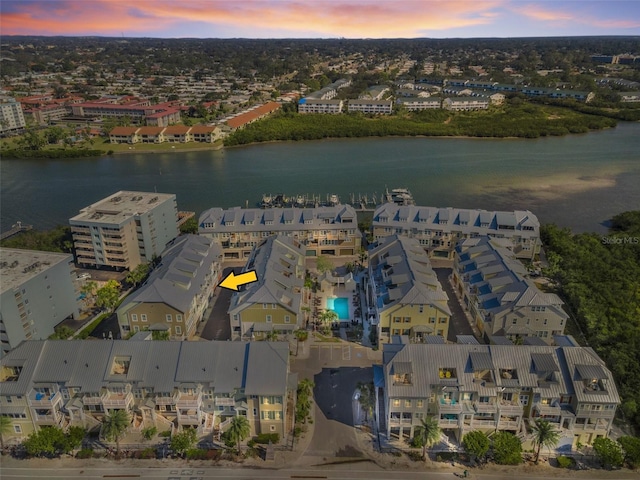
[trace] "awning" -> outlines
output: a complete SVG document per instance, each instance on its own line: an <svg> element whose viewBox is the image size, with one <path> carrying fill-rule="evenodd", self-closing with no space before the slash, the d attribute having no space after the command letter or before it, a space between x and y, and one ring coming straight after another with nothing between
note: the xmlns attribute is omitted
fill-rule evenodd
<svg viewBox="0 0 640 480"><path fill-rule="evenodd" d="M576 368L582 380L604 379L608 378L605 372L600 365L576 365Z"/></svg>
<svg viewBox="0 0 640 480"><path fill-rule="evenodd" d="M379 365L373 365L373 370L374 386L377 388L384 388L385 383L384 378L384 371L383 366Z"/></svg>
<svg viewBox="0 0 640 480"><path fill-rule="evenodd" d="M396 374L408 374L412 373L412 366L411 362L394 362L393 365L393 373Z"/></svg>
<svg viewBox="0 0 640 480"><path fill-rule="evenodd" d="M551 372L560 371L556 363L552 354L546 353L532 353L531 355L536 371L541 372Z"/></svg>
<svg viewBox="0 0 640 480"><path fill-rule="evenodd" d="M470 356L472 367L474 371L493 370L495 369L490 354L487 352L470 352Z"/></svg>

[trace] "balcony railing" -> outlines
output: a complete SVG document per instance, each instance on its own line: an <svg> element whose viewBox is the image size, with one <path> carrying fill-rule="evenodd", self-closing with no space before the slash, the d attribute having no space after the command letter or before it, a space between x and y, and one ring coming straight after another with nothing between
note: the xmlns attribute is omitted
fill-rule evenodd
<svg viewBox="0 0 640 480"><path fill-rule="evenodd" d="M499 408L501 412L505 413L514 414L520 413L521 414L523 410L523 406L519 403L511 402L500 402L499 404Z"/></svg>
<svg viewBox="0 0 640 480"><path fill-rule="evenodd" d="M218 406L235 406L235 399L233 398L216 397L214 401L215 405Z"/></svg>
<svg viewBox="0 0 640 480"><path fill-rule="evenodd" d="M459 420L457 419L444 419L440 418L437 423L441 426L458 426L459 424Z"/></svg>
<svg viewBox="0 0 640 480"><path fill-rule="evenodd" d="M83 396L82 399L83 405L98 405L102 404L102 397L100 396Z"/></svg>
<svg viewBox="0 0 640 480"><path fill-rule="evenodd" d="M156 396L154 400L156 405L173 405L175 402L174 396Z"/></svg>
<svg viewBox="0 0 640 480"><path fill-rule="evenodd" d="M128 393L105 393L103 396L103 404L105 408L126 408L133 400L133 396L130 392Z"/></svg>
<svg viewBox="0 0 640 480"><path fill-rule="evenodd" d="M497 407L495 403L489 403L475 402L474 404L474 408L476 412L481 413L494 413L497 411Z"/></svg>
<svg viewBox="0 0 640 480"><path fill-rule="evenodd" d="M512 428L514 429L519 427L519 422L515 421L510 421L512 420L506 421L500 420L498 424L498 428L501 429L507 429Z"/></svg>
<svg viewBox="0 0 640 480"><path fill-rule="evenodd" d="M180 414L178 410L178 417L177 415L178 423L181 424L199 424L201 419L199 415L195 414Z"/></svg>
<svg viewBox="0 0 640 480"><path fill-rule="evenodd" d="M193 394L188 394L180 392L175 396L176 405L178 408L183 407L197 407L201 405L202 395L201 393Z"/></svg>
<svg viewBox="0 0 640 480"><path fill-rule="evenodd" d="M440 413L461 413L463 408L462 404L455 400L440 399L438 404Z"/></svg>
<svg viewBox="0 0 640 480"><path fill-rule="evenodd" d="M475 426L494 426L496 425L496 421L494 420L472 420L472 425Z"/></svg>
<svg viewBox="0 0 640 480"><path fill-rule="evenodd" d="M28 402L30 406L37 407L42 407L51 408L57 404L57 403L62 402L62 395L58 392L45 394L32 390L29 394L28 398Z"/></svg>
<svg viewBox="0 0 640 480"><path fill-rule="evenodd" d="M39 424L50 425L58 425L61 421L62 414L51 414L40 414L42 415L34 414L33 417L34 421Z"/></svg>

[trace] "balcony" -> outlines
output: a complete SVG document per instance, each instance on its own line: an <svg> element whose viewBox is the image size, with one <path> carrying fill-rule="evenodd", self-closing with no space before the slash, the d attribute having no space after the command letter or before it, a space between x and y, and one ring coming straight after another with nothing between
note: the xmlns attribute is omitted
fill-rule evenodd
<svg viewBox="0 0 640 480"><path fill-rule="evenodd" d="M233 398L216 397L214 402L216 407L217 406L235 406L235 399Z"/></svg>
<svg viewBox="0 0 640 480"><path fill-rule="evenodd" d="M495 427L497 421L493 420L477 420L473 419L472 422L473 427L484 426L488 426Z"/></svg>
<svg viewBox="0 0 640 480"><path fill-rule="evenodd" d="M478 401L474 402L474 410L478 413L496 413L497 411L497 407L495 403L489 402L488 403L482 402L476 402Z"/></svg>
<svg viewBox="0 0 640 480"><path fill-rule="evenodd" d="M86 395L82 397L82 399L83 405L87 406L88 405L101 405L102 403L102 397L100 396L94 396Z"/></svg>
<svg viewBox="0 0 640 480"><path fill-rule="evenodd" d="M439 418L438 421L438 425L441 427L458 427L459 425L459 419L455 418Z"/></svg>
<svg viewBox="0 0 640 480"><path fill-rule="evenodd" d="M174 396L156 396L154 400L156 405L172 405L176 402Z"/></svg>
<svg viewBox="0 0 640 480"><path fill-rule="evenodd" d="M454 399L449 399L439 398L439 413L455 413L457 414L462 412L463 408L462 404Z"/></svg>
<svg viewBox="0 0 640 480"><path fill-rule="evenodd" d="M202 399L202 393L200 392L191 394L187 393L179 392L175 395L175 401L177 408L197 407L201 405Z"/></svg>
<svg viewBox="0 0 640 480"><path fill-rule="evenodd" d="M538 411L541 416L559 416L561 413L561 407L557 404L550 405L548 404L534 403L533 407Z"/></svg>
<svg viewBox="0 0 640 480"><path fill-rule="evenodd" d="M499 420L498 425L498 429L515 429L519 428L519 426L520 422L511 420Z"/></svg>
<svg viewBox="0 0 640 480"><path fill-rule="evenodd" d="M103 405L105 409L116 408L128 408L133 401L133 396L130 392L126 393L116 393L106 392L102 397L103 401Z"/></svg>
<svg viewBox="0 0 640 480"><path fill-rule="evenodd" d="M36 413L40 410L35 410L33 414L33 419L37 424L42 425L57 425L61 423L63 415L59 411L55 410L43 410L49 413L42 413L40 414Z"/></svg>
<svg viewBox="0 0 640 480"><path fill-rule="evenodd" d="M181 413L178 409L177 419L179 424L188 425L196 425L200 424L201 419L201 415L194 411L189 411L189 413Z"/></svg>
<svg viewBox="0 0 640 480"><path fill-rule="evenodd" d="M523 411L523 406L517 401L502 401L502 399L499 403L499 408L501 413L505 414L514 415L522 415Z"/></svg>
<svg viewBox="0 0 640 480"><path fill-rule="evenodd" d="M62 397L60 392L56 392L42 393L36 391L32 389L28 395L28 402L30 406L34 407L51 408L55 407L58 403L62 403Z"/></svg>

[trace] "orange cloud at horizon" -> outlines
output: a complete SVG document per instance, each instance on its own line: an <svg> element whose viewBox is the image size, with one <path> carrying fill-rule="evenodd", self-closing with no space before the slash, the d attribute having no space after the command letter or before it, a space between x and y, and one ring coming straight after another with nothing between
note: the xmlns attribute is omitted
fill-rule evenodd
<svg viewBox="0 0 640 480"><path fill-rule="evenodd" d="M295 34L310 32L325 36L372 37L424 36L430 31L439 31L492 23L499 14L494 10L504 4L503 0L456 1L449 2L408 0L403 2L343 0L318 2L245 0L233 3L229 2L198 0L180 3L161 1L139 2L132 6L119 0L94 0L90 2L69 1L17 3L13 9L2 14L2 29L5 35L96 35L162 34L163 30L184 27L187 32L189 23L196 22L200 25L210 25L215 37L215 28L240 29L247 31L288 32Z"/></svg>

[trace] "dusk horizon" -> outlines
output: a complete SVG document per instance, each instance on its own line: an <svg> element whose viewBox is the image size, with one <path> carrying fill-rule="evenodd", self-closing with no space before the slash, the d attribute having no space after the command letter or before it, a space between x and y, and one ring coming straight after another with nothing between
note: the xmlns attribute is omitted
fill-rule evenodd
<svg viewBox="0 0 640 480"><path fill-rule="evenodd" d="M232 3L215 0L187 0L177 9L168 1L142 1L133 6L119 0L94 0L86 3L76 0L8 0L3 2L0 22L4 36L94 36L114 38L283 39L403 39L496 38L535 38L589 36L640 36L640 2L626 1L531 1L495 0L442 2L433 0L377 3L365 0L326 0L321 2L277 0L249 0Z"/></svg>

